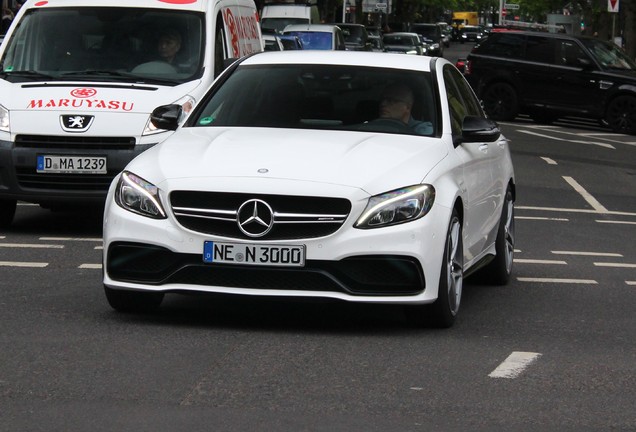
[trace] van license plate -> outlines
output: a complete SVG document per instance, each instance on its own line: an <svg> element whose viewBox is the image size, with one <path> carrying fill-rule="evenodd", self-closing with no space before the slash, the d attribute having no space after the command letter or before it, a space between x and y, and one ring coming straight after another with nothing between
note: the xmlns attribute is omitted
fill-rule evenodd
<svg viewBox="0 0 636 432"><path fill-rule="evenodd" d="M107 174L107 157L81 156L70 156L48 155L39 155L37 158L37 165L36 169L38 173L59 173L82 174Z"/></svg>
<svg viewBox="0 0 636 432"><path fill-rule="evenodd" d="M203 262L208 263L238 264L247 265L262 265L296 267L302 267L305 263L305 245L264 245L240 243L232 243L204 241Z"/></svg>

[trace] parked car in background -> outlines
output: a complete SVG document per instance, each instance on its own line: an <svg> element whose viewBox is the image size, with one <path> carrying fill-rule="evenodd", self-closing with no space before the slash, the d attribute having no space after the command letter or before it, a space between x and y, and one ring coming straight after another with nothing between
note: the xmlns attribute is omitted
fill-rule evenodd
<svg viewBox="0 0 636 432"><path fill-rule="evenodd" d="M302 44L304 50L345 50L346 47L342 30L337 25L323 24L306 24L302 25L289 25L283 30L283 35L291 36L295 36L299 38Z"/></svg>
<svg viewBox="0 0 636 432"><path fill-rule="evenodd" d="M419 34L427 45L428 47L426 55L442 57L444 52L444 44L442 31L439 25L434 23L415 23L410 26L410 32Z"/></svg>
<svg viewBox="0 0 636 432"><path fill-rule="evenodd" d="M427 47L420 39L418 34L406 32L397 32L393 33L388 33L383 35L383 41L386 51L392 53L400 53L414 55L425 55L427 52Z"/></svg>
<svg viewBox="0 0 636 432"><path fill-rule="evenodd" d="M506 284L511 276L515 246L514 223L515 179L508 143L494 122L486 117L468 83L449 61L435 57L388 56L369 52L296 52L256 54L238 61L212 87L181 128L178 124L181 106L164 105L153 112L154 125L177 130L170 139L137 157L115 178L106 201L103 236L103 280L106 299L116 311L143 312L159 307L165 295L207 293L268 298L318 298L367 304L387 304L402 308L412 325L451 327L460 311L464 276L476 271L491 284Z"/></svg>
<svg viewBox="0 0 636 432"><path fill-rule="evenodd" d="M448 24L444 22L438 22L437 24L440 26L442 34L443 43L445 47L449 47L452 39L452 27Z"/></svg>
<svg viewBox="0 0 636 432"><path fill-rule="evenodd" d="M468 55L465 75L483 102L486 111L494 120L512 120L520 113L528 113L536 122L549 123L560 117L573 116L597 119L608 125L614 132L636 134L636 63L614 44L595 38L562 34L508 31L504 32L494 32Z"/></svg>
<svg viewBox="0 0 636 432"><path fill-rule="evenodd" d="M284 46L279 36L275 34L263 34L264 48L265 51L280 51L284 50Z"/></svg>
<svg viewBox="0 0 636 432"><path fill-rule="evenodd" d="M367 30L365 26L360 24L341 23L336 24L342 31L344 38L346 49L352 51L372 51Z"/></svg>
<svg viewBox="0 0 636 432"><path fill-rule="evenodd" d="M472 26L466 25L461 28L460 33L460 43L473 42L478 43L484 38L484 34L483 29L479 26Z"/></svg>

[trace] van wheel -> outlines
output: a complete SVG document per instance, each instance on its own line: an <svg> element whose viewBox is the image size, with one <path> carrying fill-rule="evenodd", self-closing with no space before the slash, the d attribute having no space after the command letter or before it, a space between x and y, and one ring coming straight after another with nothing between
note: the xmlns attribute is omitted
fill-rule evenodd
<svg viewBox="0 0 636 432"><path fill-rule="evenodd" d="M517 116L519 108L518 103L518 98L515 89L510 85L506 83L495 83L486 88L483 94L483 98L484 109L491 119L498 121L506 121L513 120Z"/></svg>
<svg viewBox="0 0 636 432"><path fill-rule="evenodd" d="M611 101L607 109L606 116L606 120L610 128L617 133L632 134L632 135L636 134L636 97L628 96L623 95L617 97Z"/></svg>
<svg viewBox="0 0 636 432"><path fill-rule="evenodd" d="M15 213L17 204L17 200L0 200L0 228L8 228L11 224L13 220Z"/></svg>

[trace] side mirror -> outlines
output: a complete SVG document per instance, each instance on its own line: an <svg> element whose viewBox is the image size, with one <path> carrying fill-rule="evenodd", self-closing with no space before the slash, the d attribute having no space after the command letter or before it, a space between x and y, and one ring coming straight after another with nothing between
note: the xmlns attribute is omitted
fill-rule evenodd
<svg viewBox="0 0 636 432"><path fill-rule="evenodd" d="M456 144L476 142L492 142L497 140L501 136L501 132L496 122L487 118L475 116L465 116L462 126L462 135L456 140Z"/></svg>
<svg viewBox="0 0 636 432"><path fill-rule="evenodd" d="M158 107L151 114L150 121L157 129L171 130L173 131L177 129L179 124L179 120L182 114L182 105L172 104Z"/></svg>

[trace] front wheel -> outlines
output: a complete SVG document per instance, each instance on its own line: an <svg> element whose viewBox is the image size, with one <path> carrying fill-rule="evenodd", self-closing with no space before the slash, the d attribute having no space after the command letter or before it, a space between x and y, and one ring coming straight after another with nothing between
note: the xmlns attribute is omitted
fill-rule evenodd
<svg viewBox="0 0 636 432"><path fill-rule="evenodd" d="M157 309L163 301L164 293L138 291L120 290L109 288L104 285L105 294L109 304L114 309L120 312L133 313L138 313L151 312Z"/></svg>
<svg viewBox="0 0 636 432"><path fill-rule="evenodd" d="M628 134L636 135L636 97L623 95L624 96L619 96L612 100L608 106L605 119L608 125L614 132Z"/></svg>
<svg viewBox="0 0 636 432"><path fill-rule="evenodd" d="M460 305L463 287L463 266L464 262L462 226L457 212L453 211L446 236L443 258L438 288L438 297L435 302L425 307L417 306L407 306L406 312L409 322L419 326L429 324L435 327L448 328L454 324Z"/></svg>
<svg viewBox="0 0 636 432"><path fill-rule="evenodd" d="M483 98L484 109L491 119L498 121L509 121L514 119L518 115L519 107L517 94L514 88L510 85L506 83L496 83L487 87L483 94Z"/></svg>
<svg viewBox="0 0 636 432"><path fill-rule="evenodd" d="M480 276L483 276L484 281L497 285L505 285L509 282L512 271L514 257L515 235L514 210L514 202L511 188L507 188L495 244L496 256L487 266L480 270Z"/></svg>

